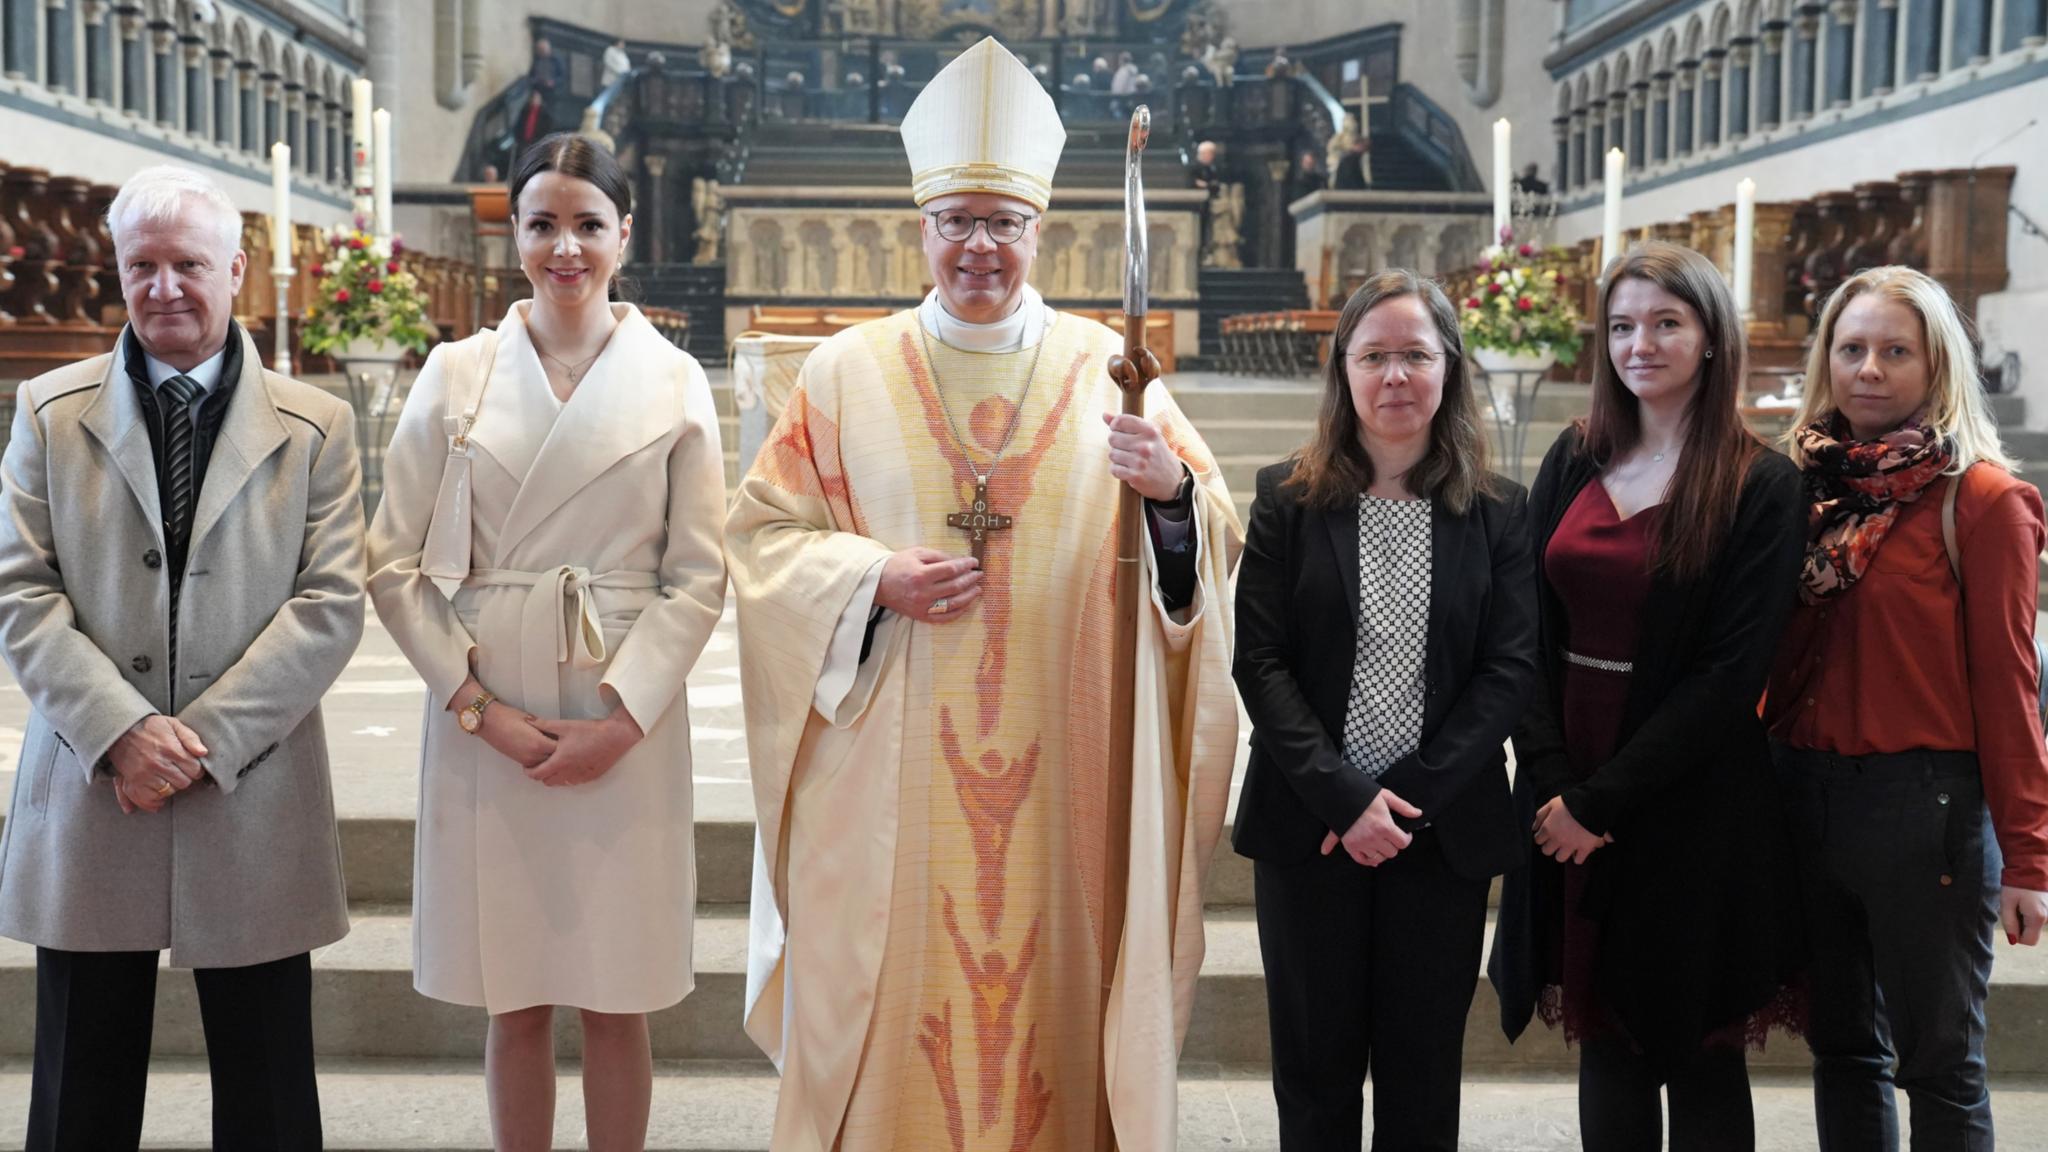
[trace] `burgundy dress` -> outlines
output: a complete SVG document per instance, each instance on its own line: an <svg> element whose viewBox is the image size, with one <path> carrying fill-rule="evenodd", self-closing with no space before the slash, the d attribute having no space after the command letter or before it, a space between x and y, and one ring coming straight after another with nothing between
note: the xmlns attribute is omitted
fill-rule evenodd
<svg viewBox="0 0 2048 1152"><path fill-rule="evenodd" d="M1652 584L1650 569L1663 505L1653 506L1623 521L1599 478L1583 487L1551 537L1543 558L1544 574L1563 607L1566 624L1563 646L1569 653L1596 661L1633 664L1643 607ZM1554 1026L1562 1022L1568 1040L1576 1042L1610 1023L1592 988L1598 945L1598 924L1577 915L1588 866L1564 864L1565 917L1561 956L1552 958L1553 983L1544 989L1539 1007L1545 1021ZM1615 751L1630 684L1630 673L1565 661L1560 701L1566 754L1576 778L1583 780L1607 762Z"/></svg>

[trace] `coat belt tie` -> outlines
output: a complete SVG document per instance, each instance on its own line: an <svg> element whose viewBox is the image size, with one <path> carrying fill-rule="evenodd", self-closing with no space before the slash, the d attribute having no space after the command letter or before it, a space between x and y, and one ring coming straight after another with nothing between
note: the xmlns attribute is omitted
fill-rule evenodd
<svg viewBox="0 0 2048 1152"><path fill-rule="evenodd" d="M617 570L594 575L585 567L564 565L538 572L497 569L472 569L466 583L472 586L527 587L520 623L519 660L524 708L549 719L561 718L559 664L585 671L602 666L609 655L598 615L588 591L595 588L652 590L661 587L658 573ZM554 642L550 652L539 639L552 634Z"/></svg>

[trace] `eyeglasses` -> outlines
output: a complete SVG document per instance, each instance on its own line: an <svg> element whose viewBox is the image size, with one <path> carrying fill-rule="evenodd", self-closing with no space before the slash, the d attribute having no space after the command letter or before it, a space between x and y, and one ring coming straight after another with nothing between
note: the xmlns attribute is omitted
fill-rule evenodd
<svg viewBox="0 0 2048 1152"><path fill-rule="evenodd" d="M1397 362L1401 363L1412 373L1424 373L1436 367L1444 358L1443 354L1417 348L1401 351L1367 350L1356 356L1356 363L1365 374L1375 376L1383 375Z"/></svg>
<svg viewBox="0 0 2048 1152"><path fill-rule="evenodd" d="M1010 211L1000 211L984 216L976 216L963 210L944 210L925 213L936 222L936 230L942 239L955 243L967 241L973 234L977 225L984 226L990 239L998 244L1008 245L1022 238L1027 224L1038 217Z"/></svg>

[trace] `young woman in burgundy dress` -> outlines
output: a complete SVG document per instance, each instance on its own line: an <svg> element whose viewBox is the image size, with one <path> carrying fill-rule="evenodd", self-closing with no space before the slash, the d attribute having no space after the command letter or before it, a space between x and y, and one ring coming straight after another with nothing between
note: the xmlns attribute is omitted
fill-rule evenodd
<svg viewBox="0 0 2048 1152"><path fill-rule="evenodd" d="M1804 514L1797 470L1744 427L1737 407L1747 347L1728 291L1712 264L1692 250L1655 241L1637 246L1611 265L1600 303L1590 413L1552 446L1531 492L1540 639L1538 694L1516 735L1516 794L1533 832L1532 865L1508 877L1492 969L1511 1039L1539 1012L1579 1047L1582 1142L1590 1152L1658 1148L1665 1120L1660 1089L1668 1089L1670 1148L1738 1152L1755 1146L1744 1043L1760 1037L1780 988L1785 850L1759 702L1797 579Z"/></svg>

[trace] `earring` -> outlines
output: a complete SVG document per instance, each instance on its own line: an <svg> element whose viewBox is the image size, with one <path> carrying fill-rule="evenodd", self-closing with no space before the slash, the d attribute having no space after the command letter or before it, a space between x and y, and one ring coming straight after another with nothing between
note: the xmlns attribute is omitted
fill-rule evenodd
<svg viewBox="0 0 2048 1152"><path fill-rule="evenodd" d="M1714 353L1712 349L1705 350L1705 358L1710 359L1713 357Z"/></svg>

